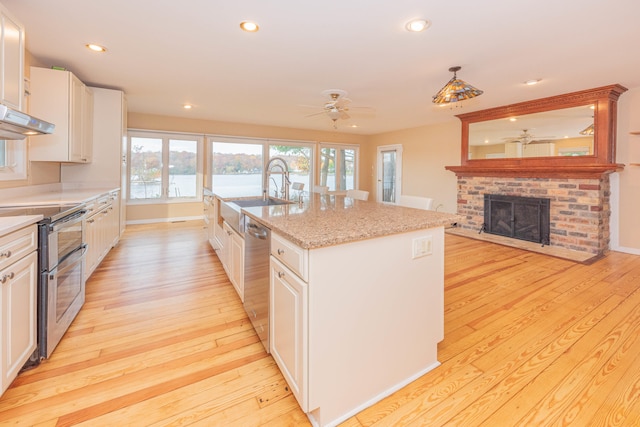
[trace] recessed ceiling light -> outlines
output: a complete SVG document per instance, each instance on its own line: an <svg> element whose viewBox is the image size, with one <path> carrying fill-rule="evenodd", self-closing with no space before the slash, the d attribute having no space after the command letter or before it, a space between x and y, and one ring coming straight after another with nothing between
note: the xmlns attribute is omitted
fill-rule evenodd
<svg viewBox="0 0 640 427"><path fill-rule="evenodd" d="M255 23L250 21L244 21L240 23L240 27L243 31L250 32L256 32L259 30L259 26Z"/></svg>
<svg viewBox="0 0 640 427"><path fill-rule="evenodd" d="M87 48L95 52L106 52L107 49L103 46L89 43L85 45Z"/></svg>
<svg viewBox="0 0 640 427"><path fill-rule="evenodd" d="M420 32L425 30L431 25L430 21L423 19L415 19L413 20L408 22L405 27L408 31L413 32Z"/></svg>
<svg viewBox="0 0 640 427"><path fill-rule="evenodd" d="M351 126L352 128L356 128L359 126L356 124L352 124Z"/></svg>
<svg viewBox="0 0 640 427"><path fill-rule="evenodd" d="M187 104L183 105L183 108L188 110L191 109L192 109L192 105L190 104Z"/></svg>
<svg viewBox="0 0 640 427"><path fill-rule="evenodd" d="M510 120L509 121L513 122L517 121L517 118L513 117L512 117L508 119Z"/></svg>
<svg viewBox="0 0 640 427"><path fill-rule="evenodd" d="M542 79L531 79L524 82L525 85L535 85L539 83Z"/></svg>

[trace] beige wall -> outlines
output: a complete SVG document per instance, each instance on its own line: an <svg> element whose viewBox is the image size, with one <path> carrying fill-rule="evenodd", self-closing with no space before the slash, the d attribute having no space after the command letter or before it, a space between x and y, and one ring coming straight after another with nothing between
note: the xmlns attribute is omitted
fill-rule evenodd
<svg viewBox="0 0 640 427"><path fill-rule="evenodd" d="M375 135L369 137L362 166L363 172L366 176L366 189L371 191L371 201L376 199L375 177L376 167L377 147L387 145L401 144L403 148L402 181L402 193L408 195L430 197L434 199L433 206L440 211L455 213L457 207L456 180L455 174L444 169L446 165L460 165L460 152L461 134L459 119L453 118L449 122L436 125L415 128Z"/></svg>
<svg viewBox="0 0 640 427"><path fill-rule="evenodd" d="M128 128L133 129L154 130L192 133L201 134L296 140L357 144L363 149L366 140L366 136L327 131L316 131L288 128L216 121L154 115L130 112L128 116ZM129 205L127 209L127 221L140 221L145 219L194 217L202 215L202 203L183 203L181 204L161 204ZM209 156L208 147L204 147L205 160ZM206 169L209 162L204 161ZM205 169L205 176L209 175Z"/></svg>
<svg viewBox="0 0 640 427"><path fill-rule="evenodd" d="M640 132L640 88L636 88L625 93L620 97L618 113L617 146L617 162L626 165L623 171L619 173L619 211L618 224L619 246L624 249L630 249L640 255L640 166L629 165L632 163L640 164L640 135L630 135L630 132Z"/></svg>

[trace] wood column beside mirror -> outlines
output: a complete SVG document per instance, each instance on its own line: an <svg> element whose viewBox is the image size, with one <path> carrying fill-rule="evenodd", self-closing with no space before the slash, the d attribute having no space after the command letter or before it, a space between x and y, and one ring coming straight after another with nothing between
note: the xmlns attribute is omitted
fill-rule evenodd
<svg viewBox="0 0 640 427"><path fill-rule="evenodd" d="M617 103L619 96L628 89L616 84L607 86L519 103L458 115L462 125L461 152L461 165L444 167L460 176L496 176L570 178L593 178L622 169L624 165L615 163ZM478 158L477 150L485 148L492 143L494 154L486 154L487 158ZM571 137L574 148L557 148L567 143ZM586 128L593 123L591 136Z"/></svg>

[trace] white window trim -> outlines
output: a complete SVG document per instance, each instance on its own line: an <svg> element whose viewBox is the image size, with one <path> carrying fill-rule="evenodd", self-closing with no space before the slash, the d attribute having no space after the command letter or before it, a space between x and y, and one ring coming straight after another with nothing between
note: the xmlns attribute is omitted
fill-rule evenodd
<svg viewBox="0 0 640 427"><path fill-rule="evenodd" d="M27 149L27 142L22 140L20 141L6 140L6 159L7 165L0 168L0 181L25 180L27 179L27 157L26 153Z"/></svg>
<svg viewBox="0 0 640 427"><path fill-rule="evenodd" d="M317 145L317 154L316 167L317 173L314 179L318 186L320 182L321 164L321 149L324 148L347 149L351 149L355 150L354 173L354 185L355 189L359 189L359 182L360 154L359 152L360 146L356 144L345 144L335 143L319 142ZM331 193L346 194L346 190L342 189L341 190L337 190ZM338 169L336 169L336 177L338 173Z"/></svg>
<svg viewBox="0 0 640 427"><path fill-rule="evenodd" d="M161 198L154 199L131 199L130 183L131 179L131 161L128 162L127 169L127 205L134 205L174 204L201 202L203 198L203 152L204 136L200 134L165 131L157 131L133 129L128 129L127 142L127 157L131 160L131 137L150 138L162 139L163 144L170 139L174 139L197 140L196 191L196 197L177 197L170 198L164 193ZM163 183L168 170L164 166L165 157L169 152L165 153L163 148L163 166L162 171Z"/></svg>

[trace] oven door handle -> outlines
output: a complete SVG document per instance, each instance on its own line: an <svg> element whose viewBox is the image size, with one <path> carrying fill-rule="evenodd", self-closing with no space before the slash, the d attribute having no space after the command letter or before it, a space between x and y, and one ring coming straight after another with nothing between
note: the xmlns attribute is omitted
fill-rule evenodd
<svg viewBox="0 0 640 427"><path fill-rule="evenodd" d="M49 273L49 277L51 280L55 279L56 275L65 273L67 271L71 268L75 267L78 261L82 261L86 253L88 247L87 244L82 244L77 248L63 257L53 269ZM76 256L79 252L80 256Z"/></svg>
<svg viewBox="0 0 640 427"><path fill-rule="evenodd" d="M64 226L71 225L70 223L79 222L84 216L87 212L86 208L81 210L70 215L64 217L50 224L50 232L54 232Z"/></svg>

